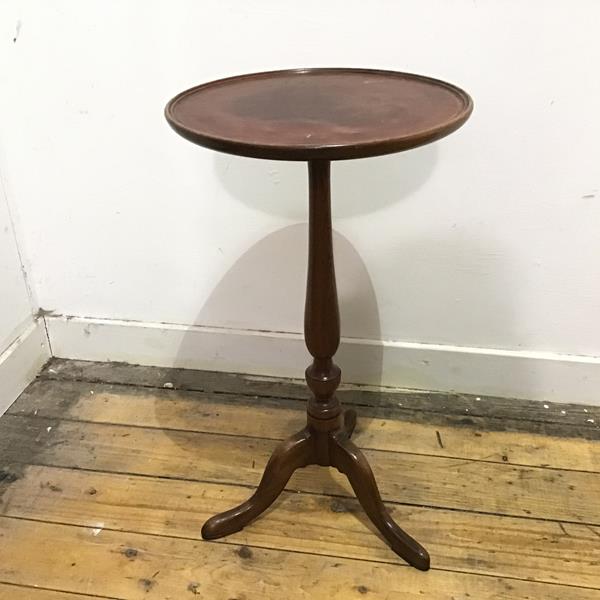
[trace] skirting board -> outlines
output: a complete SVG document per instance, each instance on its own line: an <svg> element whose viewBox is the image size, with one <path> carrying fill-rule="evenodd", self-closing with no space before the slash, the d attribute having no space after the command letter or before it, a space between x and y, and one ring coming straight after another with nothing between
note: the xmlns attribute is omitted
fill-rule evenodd
<svg viewBox="0 0 600 600"><path fill-rule="evenodd" d="M32 320L21 335L0 355L0 415L3 414L30 382L34 380L39 371L51 356L43 320L38 319Z"/></svg>
<svg viewBox="0 0 600 600"><path fill-rule="evenodd" d="M547 352L514 351L386 341L343 338L335 360L342 368L344 382L350 383L429 390L448 391L558 402L600 405L600 357L560 355ZM310 360L301 335L296 333L267 332L89 318L47 316L46 323L54 356L82 360L119 361L145 365L212 370L296 378L301 377Z"/></svg>

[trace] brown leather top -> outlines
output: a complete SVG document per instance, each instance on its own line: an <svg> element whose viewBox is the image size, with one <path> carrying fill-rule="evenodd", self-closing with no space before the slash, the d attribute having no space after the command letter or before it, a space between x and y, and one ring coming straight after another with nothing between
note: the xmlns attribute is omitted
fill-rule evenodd
<svg viewBox="0 0 600 600"><path fill-rule="evenodd" d="M170 101L165 110L166 118L175 131L194 143L228 153L263 158L288 160L345 159L372 156L400 151L427 143L451 133L466 121L472 110L472 101L465 92L445 82L412 74L368 69L303 69L252 74L224 79L204 84L181 93Z"/></svg>

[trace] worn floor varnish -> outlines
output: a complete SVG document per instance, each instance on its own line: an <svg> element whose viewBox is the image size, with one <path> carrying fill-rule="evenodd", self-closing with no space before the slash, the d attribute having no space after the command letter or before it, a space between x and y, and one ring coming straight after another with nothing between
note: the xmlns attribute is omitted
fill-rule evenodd
<svg viewBox="0 0 600 600"><path fill-rule="evenodd" d="M204 519L243 500L257 483L274 444L304 423L303 388L297 382L236 375L54 360L0 420L0 600L118 598L247 600L284 598L482 600L600 600L600 446L595 409L573 405L560 409L530 402L346 387L344 401L357 407L360 422L354 440L367 453L381 486L382 494L396 520L430 549L433 570L424 574L405 566L377 535L359 507L345 479L336 471L312 466L296 473L272 510L243 531L217 542L202 542L199 533Z"/></svg>

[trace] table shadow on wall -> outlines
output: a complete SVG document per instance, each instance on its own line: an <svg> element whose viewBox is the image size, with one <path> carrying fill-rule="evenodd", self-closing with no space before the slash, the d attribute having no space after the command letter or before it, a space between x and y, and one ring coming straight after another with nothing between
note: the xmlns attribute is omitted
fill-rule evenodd
<svg viewBox="0 0 600 600"><path fill-rule="evenodd" d="M435 168L438 152L435 145L427 145L407 152L359 160L333 161L331 169L331 191L334 229L338 219L361 216L372 213L397 203L410 196L426 182ZM267 214L285 217L298 221L306 221L308 213L308 184L307 163L301 162L260 160L215 153L215 171L225 190L240 203Z"/></svg>
<svg viewBox="0 0 600 600"><path fill-rule="evenodd" d="M244 252L229 269L214 289L196 317L195 324L232 329L246 329L251 322L253 331L263 332L276 331L295 334L302 334L307 268L308 228L306 224L295 224L280 229L267 235ZM381 333L377 300L369 274L362 260L350 242L338 232L333 234L342 336L355 338L380 339ZM289 365L290 358L298 363L290 373L288 365L283 375L301 378L311 359L302 341L293 341L293 357L282 357L282 364ZM252 361L255 372L278 374L277 340L271 340L271 347L266 356L247 356L246 361ZM370 382L376 384L381 378L381 354L379 350L370 353L368 365ZM185 336L181 347L179 364L185 363L187 358L193 355L194 336ZM223 370L237 371L236 365L228 366L224 359ZM290 350L290 345L284 340L280 345L285 350ZM275 310L277 327L273 326Z"/></svg>
<svg viewBox="0 0 600 600"><path fill-rule="evenodd" d="M493 240L457 235L455 228L462 218L459 212L446 228L438 223L430 234L388 236L384 244L389 275L386 281L386 299L393 297L393 320L387 311L386 330L382 335L379 303L369 272L350 240L335 231L336 224L345 218L360 218L406 200L426 182L435 169L438 147L435 143L404 153L368 159L332 163L332 194L335 259L343 337L376 342L385 339L478 347L508 347L518 334L509 296L512 268L507 249L497 248ZM307 225L296 223L269 234L246 250L229 268L200 309L194 322L198 325L268 332L277 331L301 334L306 281ZM231 197L253 209L293 220L307 220L307 164L258 160L215 153L215 170L224 189ZM437 368L427 370L428 355L419 360L419 352L408 352L406 364L394 364L393 384L432 389L447 389L464 378L465 360L452 365L455 355L436 352ZM335 358L343 370L343 381L376 385L382 382L383 348L381 344L343 344ZM222 370L276 373L301 377L310 359L305 350L293 358L298 362L297 370L289 371L290 360L279 360L278 353L252 356L252 369L245 367L243 359L230 366L224 352ZM184 337L176 364L190 364L194 353L192 335ZM370 219L364 236L376 235L376 219ZM433 210L440 200L435 198L422 210ZM428 371L439 374L428 380ZM401 216L401 209L388 213ZM381 218L389 218L387 210ZM287 364L282 372L278 366Z"/></svg>
<svg viewBox="0 0 600 600"><path fill-rule="evenodd" d="M429 145L409 152L363 160L335 161L332 165L332 204L336 269L342 336L361 339L380 340L382 336L377 299L370 275L362 259L350 241L335 230L339 219L360 217L402 201L416 191L430 176L435 166L437 154L436 145ZM226 272L198 313L194 324L207 326L264 331L302 332L306 278L308 232L306 223L297 223L268 234L245 251ZM255 210L296 221L306 221L308 209L308 178L306 162L266 161L215 153L215 172L224 189L232 198ZM338 361L343 370L345 360L351 371L351 381L380 384L382 365L382 348L371 344L364 357L357 359L342 346ZM253 364L255 372L280 373L272 355L264 356L265 364ZM300 377L311 359L302 344L302 354L297 356L298 366L295 372L284 374ZM187 348L185 338L180 352L184 356L192 349ZM224 364L222 370L242 370L235 367Z"/></svg>

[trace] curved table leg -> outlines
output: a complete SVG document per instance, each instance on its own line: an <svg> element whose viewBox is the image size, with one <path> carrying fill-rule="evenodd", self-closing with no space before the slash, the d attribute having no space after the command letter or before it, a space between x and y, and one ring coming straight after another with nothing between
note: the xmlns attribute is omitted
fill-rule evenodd
<svg viewBox="0 0 600 600"><path fill-rule="evenodd" d="M430 558L426 550L395 523L382 502L375 478L367 461L362 453L345 435L345 431L341 430L342 435L332 435L330 453L332 465L347 476L360 503L370 519L390 545L393 551L413 566L421 570L428 570L430 566Z"/></svg>
<svg viewBox="0 0 600 600"><path fill-rule="evenodd" d="M243 529L247 524L267 509L279 495L296 469L307 465L313 461L313 441L307 428L280 443L274 451L268 462L258 487L252 496L243 503L236 507L211 517L204 525L201 532L203 538L208 540L223 537Z"/></svg>

